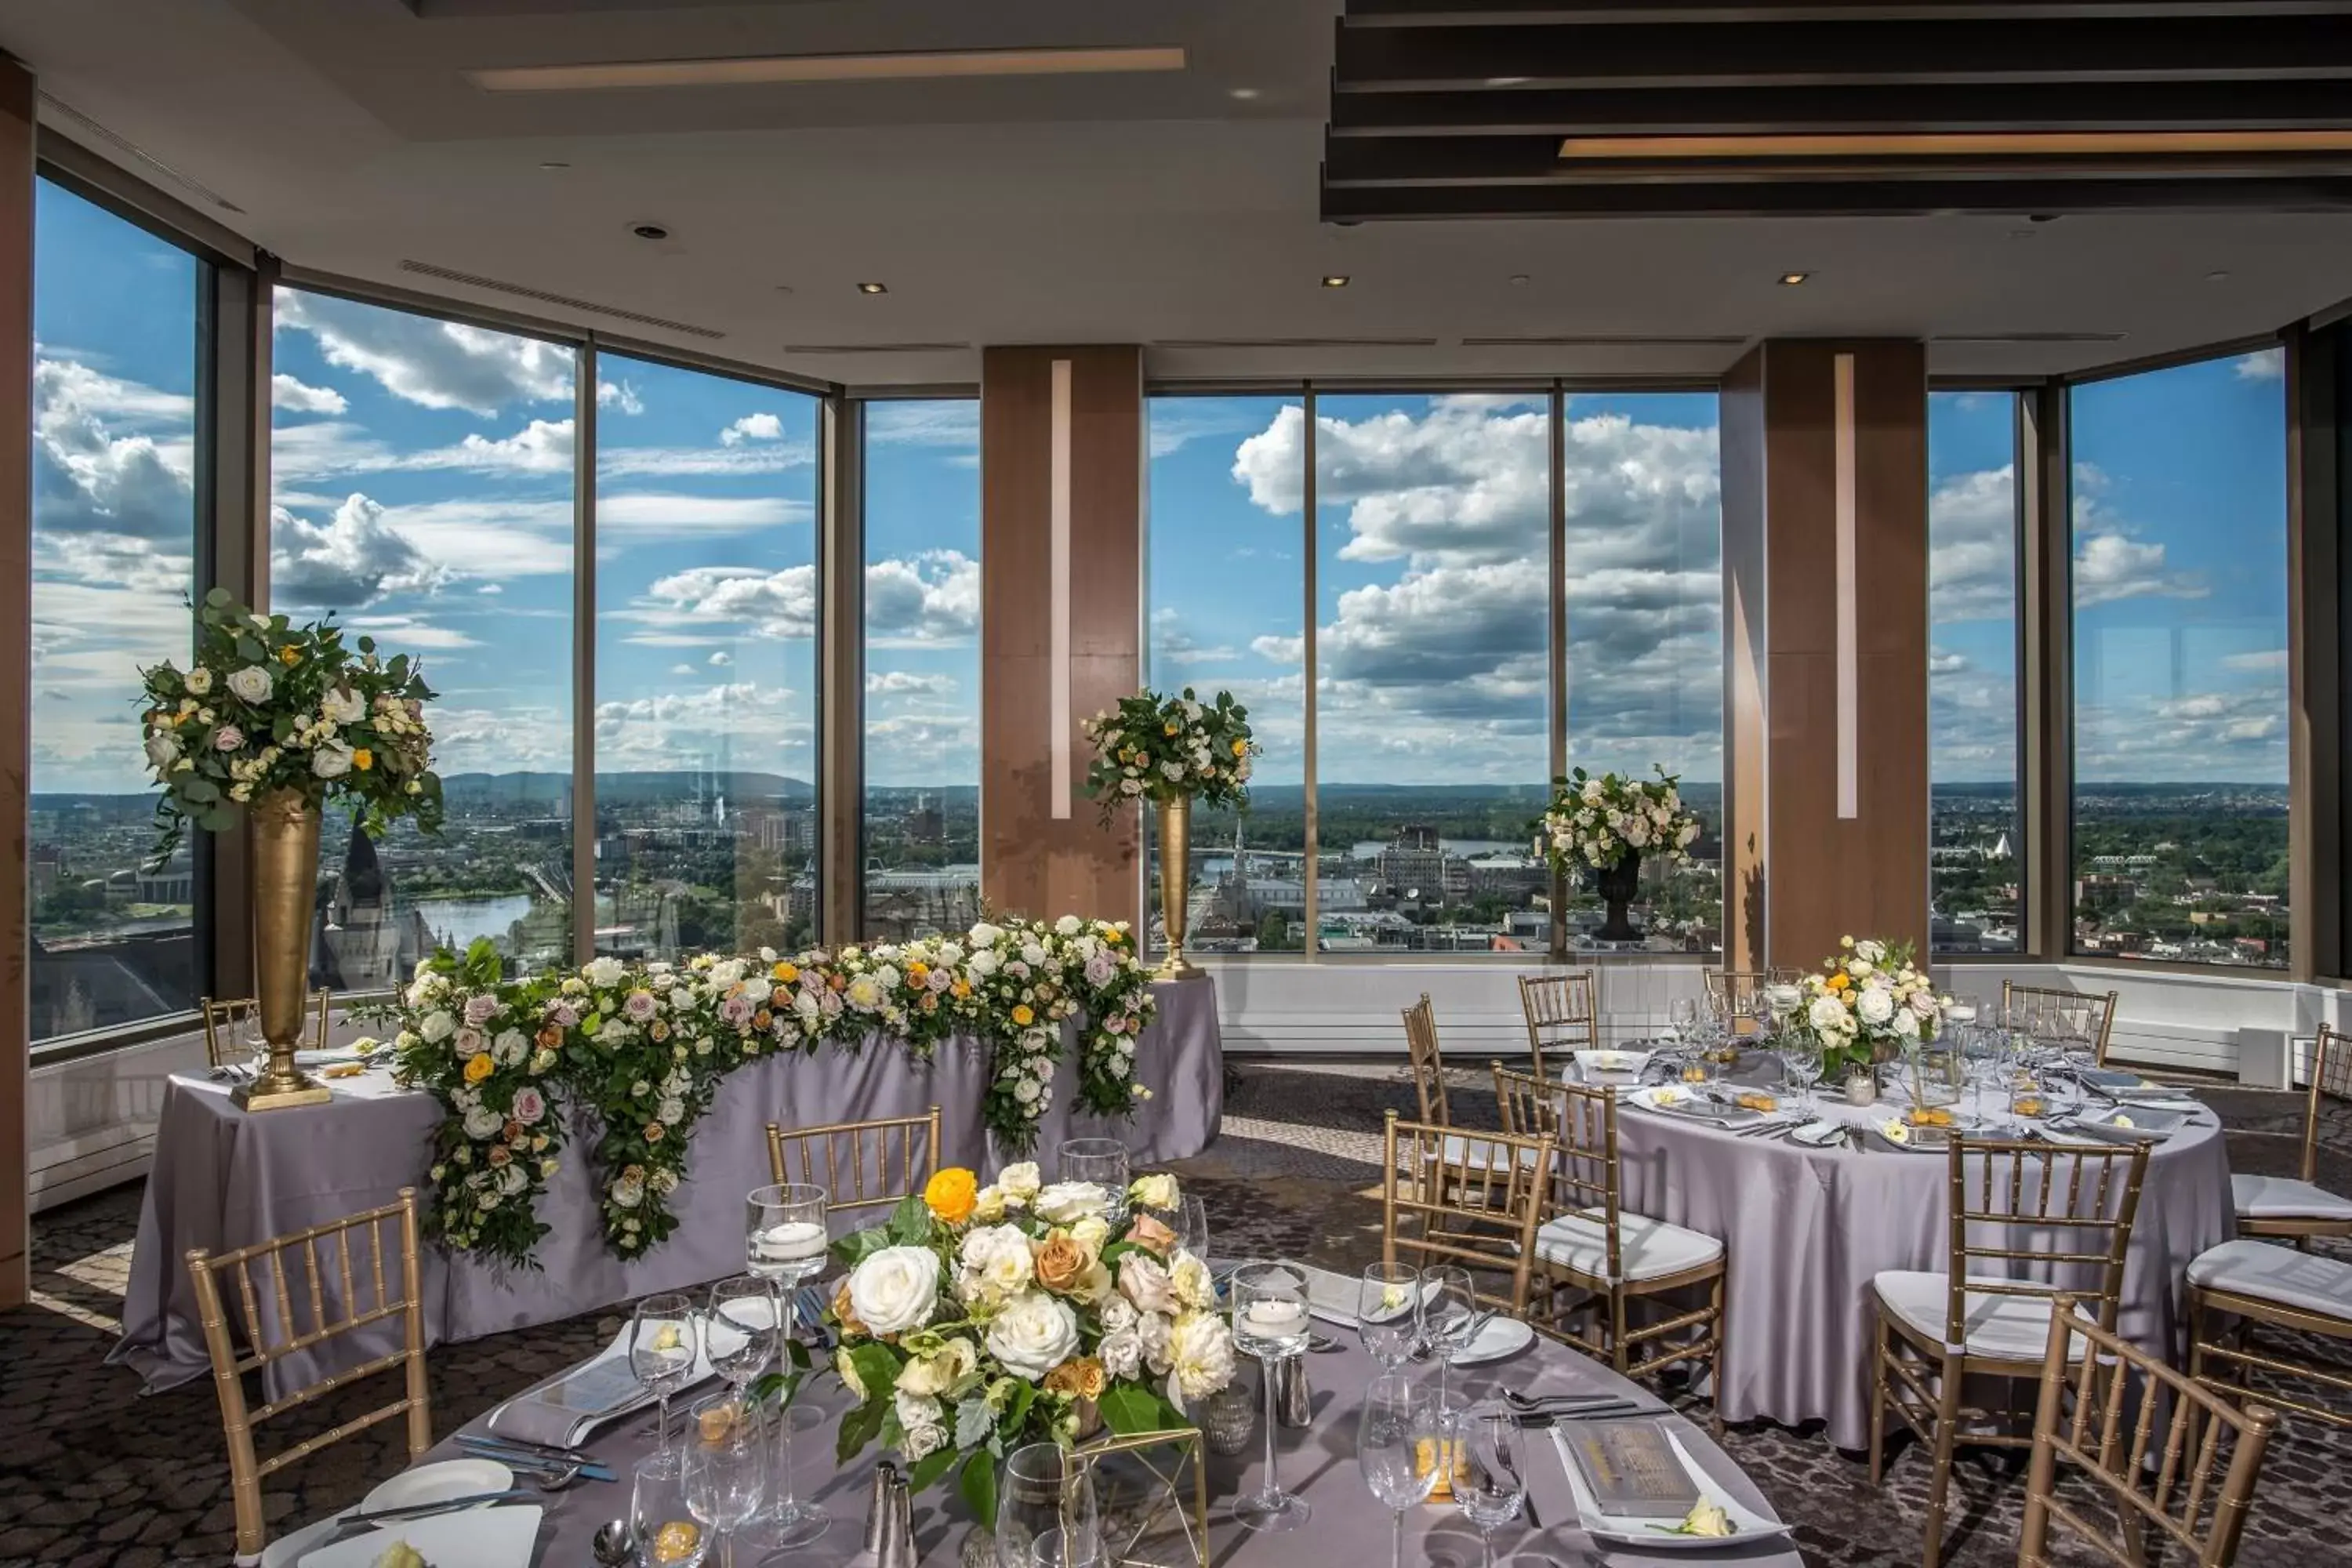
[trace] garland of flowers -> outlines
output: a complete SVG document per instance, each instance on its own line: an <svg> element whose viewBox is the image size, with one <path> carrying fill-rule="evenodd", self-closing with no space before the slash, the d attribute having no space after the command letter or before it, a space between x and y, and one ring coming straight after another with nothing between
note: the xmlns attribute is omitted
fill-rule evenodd
<svg viewBox="0 0 2352 1568"><path fill-rule="evenodd" d="M677 1224L666 1201L683 1179L691 1133L728 1073L759 1057L831 1046L856 1050L877 1034L902 1041L919 1060L958 1034L988 1049L992 1068L982 1115L996 1142L1016 1153L1033 1150L1064 1051L1064 1022L1076 1019L1078 1097L1087 1111L1127 1117L1150 1092L1135 1080L1137 1041L1157 1005L1128 925L1066 916L1055 922L982 922L965 936L742 958L699 954L682 965L599 958L575 973L506 979L489 943L425 960L398 1001L374 1012L395 1026L397 1076L435 1094L446 1114L433 1140L433 1232L449 1247L525 1267L547 1229L535 1210L570 1133L593 1137L604 1239L617 1255L633 1258L666 1238ZM573 1114L554 1114L559 1096Z"/></svg>

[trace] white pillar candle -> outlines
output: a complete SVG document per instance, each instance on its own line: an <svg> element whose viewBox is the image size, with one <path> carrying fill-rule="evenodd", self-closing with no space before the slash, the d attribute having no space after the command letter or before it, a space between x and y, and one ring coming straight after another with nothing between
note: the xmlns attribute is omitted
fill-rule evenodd
<svg viewBox="0 0 2352 1568"><path fill-rule="evenodd" d="M827 1250L828 1241L826 1227L814 1222L793 1220L783 1222L758 1233L754 1242L757 1258L768 1261L798 1261L823 1255Z"/></svg>
<svg viewBox="0 0 2352 1568"><path fill-rule="evenodd" d="M1278 1299L1260 1299L1250 1303L1244 1312L1244 1326L1251 1331L1272 1338L1282 1337L1297 1333L1303 1326L1307 1315L1305 1307L1299 1302Z"/></svg>

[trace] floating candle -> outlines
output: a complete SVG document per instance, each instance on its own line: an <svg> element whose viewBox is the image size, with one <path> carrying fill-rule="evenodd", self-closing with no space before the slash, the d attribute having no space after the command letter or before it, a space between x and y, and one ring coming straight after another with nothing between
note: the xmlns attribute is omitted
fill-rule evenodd
<svg viewBox="0 0 2352 1568"><path fill-rule="evenodd" d="M1307 1311L1302 1303L1280 1299L1261 1299L1252 1302L1244 1311L1244 1326L1249 1331L1269 1337L1281 1337L1297 1333L1304 1328Z"/></svg>
<svg viewBox="0 0 2352 1568"><path fill-rule="evenodd" d="M825 1226L808 1221L793 1220L783 1222L756 1233L752 1238L755 1257L763 1261L792 1262L824 1256L829 1245Z"/></svg>

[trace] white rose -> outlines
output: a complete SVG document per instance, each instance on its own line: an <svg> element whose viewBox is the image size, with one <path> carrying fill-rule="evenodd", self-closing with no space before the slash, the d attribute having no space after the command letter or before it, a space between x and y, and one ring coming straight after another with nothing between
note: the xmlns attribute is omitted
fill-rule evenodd
<svg viewBox="0 0 2352 1568"><path fill-rule="evenodd" d="M166 769L180 756L180 746L176 737L167 732L159 732L149 737L143 745L150 766L159 771Z"/></svg>
<svg viewBox="0 0 2352 1568"><path fill-rule="evenodd" d="M1024 1289L1034 1277L1029 1241L1024 1233L1010 1226L982 1226L967 1232L959 1252L958 1289L964 1296L1004 1300Z"/></svg>
<svg viewBox="0 0 2352 1568"><path fill-rule="evenodd" d="M1144 1207L1166 1210L1175 1208L1179 1200L1179 1186L1176 1177L1171 1173L1157 1173L1138 1178L1130 1184L1129 1194L1135 1204Z"/></svg>
<svg viewBox="0 0 2352 1568"><path fill-rule="evenodd" d="M903 1332L925 1325L931 1318L939 1294L940 1262L936 1255L925 1247L900 1246L885 1247L867 1256L850 1274L848 1288L853 1312L876 1335Z"/></svg>
<svg viewBox="0 0 2352 1568"><path fill-rule="evenodd" d="M1034 1200L1040 1192L1042 1182L1039 1167L1033 1162L1023 1162L1003 1167L995 1184L1009 1203L1026 1205Z"/></svg>
<svg viewBox="0 0 2352 1568"><path fill-rule="evenodd" d="M456 1033L457 1026L452 1015L445 1011L436 1011L427 1015L419 1026L419 1031L426 1041L436 1044L450 1037Z"/></svg>
<svg viewBox="0 0 2352 1568"><path fill-rule="evenodd" d="M1874 1026L1882 1026L1888 1023L1895 1010L1894 999L1890 992L1882 986L1864 986L1858 998L1856 1009L1864 1024Z"/></svg>
<svg viewBox="0 0 2352 1568"><path fill-rule="evenodd" d="M248 666L231 672L226 679L232 693L247 704L257 704L267 700L274 690L274 678L268 668L258 666Z"/></svg>
<svg viewBox="0 0 2352 1568"><path fill-rule="evenodd" d="M945 1341L937 1354L911 1359L900 1372L895 1386L904 1394L934 1398L950 1394L977 1373L978 1354L971 1342L961 1338Z"/></svg>
<svg viewBox="0 0 2352 1568"><path fill-rule="evenodd" d="M625 975L625 965L617 959L607 956L594 959L583 968L583 973L590 984L601 988L608 988L617 985Z"/></svg>
<svg viewBox="0 0 2352 1568"><path fill-rule="evenodd" d="M1188 1252L1179 1251L1167 1268L1171 1291L1181 1306L1196 1310L1213 1308L1215 1303L1215 1288L1211 1272L1205 1263Z"/></svg>
<svg viewBox="0 0 2352 1568"><path fill-rule="evenodd" d="M1002 939L1003 932L1000 927L986 922L973 924L968 933L970 944L975 951L991 946Z"/></svg>
<svg viewBox="0 0 2352 1568"><path fill-rule="evenodd" d="M366 714L365 702L355 694L346 689L338 689L326 692L320 699L320 715L339 725L348 725L359 722Z"/></svg>
<svg viewBox="0 0 2352 1568"><path fill-rule="evenodd" d="M1226 1386L1235 1373L1235 1357L1229 1327L1213 1312L1195 1310L1178 1318L1171 1327L1166 1353L1169 1365L1169 1395L1181 1412L1187 1400L1200 1399Z"/></svg>
<svg viewBox="0 0 2352 1568"><path fill-rule="evenodd" d="M992 950L975 952L970 959L968 966L974 978L984 979L996 972L1000 965L999 957Z"/></svg>
<svg viewBox="0 0 2352 1568"><path fill-rule="evenodd" d="M1118 1290L1142 1314L1173 1312L1177 1304L1167 1268L1148 1254L1140 1251L1127 1253L1118 1262Z"/></svg>
<svg viewBox="0 0 2352 1568"><path fill-rule="evenodd" d="M1918 1015L1907 1008L1896 1011L1893 1017L1893 1032L1900 1038L1907 1040L1916 1040L1920 1034L1920 1020Z"/></svg>
<svg viewBox="0 0 2352 1568"><path fill-rule="evenodd" d="M477 1140L486 1140L499 1132L503 1126L505 1118L499 1112L484 1107L478 1107L467 1112L463 1120L463 1128L468 1137Z"/></svg>
<svg viewBox="0 0 2352 1568"><path fill-rule="evenodd" d="M184 679L185 689L190 695L202 697L209 694L213 689L214 679L213 672L205 667L198 666L191 669Z"/></svg>
<svg viewBox="0 0 2352 1568"><path fill-rule="evenodd" d="M1808 1008L1808 1019L1815 1029L1825 1032L1835 1032L1843 1028L1847 1021L1844 1006L1832 996L1817 997Z"/></svg>
<svg viewBox="0 0 2352 1568"><path fill-rule="evenodd" d="M1874 965L1883 963L1886 956L1886 949L1883 942L1874 940L1864 940L1856 944L1854 952L1857 958Z"/></svg>
<svg viewBox="0 0 2352 1568"><path fill-rule="evenodd" d="M338 742L331 742L313 752L311 770L316 776L325 779L338 778L348 774L353 766L354 755L352 749Z"/></svg>
<svg viewBox="0 0 2352 1568"><path fill-rule="evenodd" d="M1003 1221L1008 1211L1004 1194L997 1185L981 1187L976 1194L972 1218L982 1225L993 1225Z"/></svg>
<svg viewBox="0 0 2352 1568"><path fill-rule="evenodd" d="M1103 1215L1108 1209L1108 1199L1100 1187L1091 1182L1056 1183L1039 1191L1034 1200L1034 1208L1039 1216L1055 1225L1069 1225L1087 1217Z"/></svg>
<svg viewBox="0 0 2352 1568"><path fill-rule="evenodd" d="M1132 1380L1141 1373L1142 1349L1139 1338L1133 1326L1108 1332L1100 1342L1097 1352L1108 1376L1115 1380Z"/></svg>
<svg viewBox="0 0 2352 1568"><path fill-rule="evenodd" d="M986 1333L986 1350L1013 1375L1037 1382L1076 1352L1080 1342L1076 1314L1066 1303L1042 1292L1031 1291L1013 1299L991 1323Z"/></svg>

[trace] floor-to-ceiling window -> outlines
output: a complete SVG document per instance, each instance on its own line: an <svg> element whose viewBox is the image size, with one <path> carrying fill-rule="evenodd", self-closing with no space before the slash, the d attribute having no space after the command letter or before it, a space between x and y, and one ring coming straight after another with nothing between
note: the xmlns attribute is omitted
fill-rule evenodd
<svg viewBox="0 0 2352 1568"><path fill-rule="evenodd" d="M862 929L870 937L898 939L965 928L979 918L980 501L979 405L971 398L873 402L864 406L864 778Z"/></svg>
<svg viewBox="0 0 2352 1568"><path fill-rule="evenodd" d="M2283 968L2288 962L2287 582L2284 370L2282 351L2271 349L2081 384L2073 389L2074 950L2077 953Z"/></svg>
<svg viewBox="0 0 2352 1568"><path fill-rule="evenodd" d="M344 627L372 635L385 652L415 655L437 697L427 716L447 804L446 832L436 841L402 824L375 844L331 811L323 834L312 981L339 990L369 991L395 983L434 945L489 938L516 970L536 970L571 960L574 354L568 346L315 292L282 288L276 299L271 552L271 607L305 619L333 612Z"/></svg>
<svg viewBox="0 0 2352 1568"><path fill-rule="evenodd" d="M816 907L814 665L817 401L809 395L689 370L605 354L601 357L596 465L595 946L600 954L667 960L701 951L795 950L813 942Z"/></svg>
<svg viewBox="0 0 2352 1568"><path fill-rule="evenodd" d="M151 868L155 795L143 761L138 704L141 667L186 659L193 637L184 602L195 586L194 438L199 358L197 315L200 263L186 252L45 180L37 185L36 217L31 625L32 658L29 880L32 1039L37 1040L191 1010L201 989L195 919L203 905L192 845Z"/></svg>
<svg viewBox="0 0 2352 1568"><path fill-rule="evenodd" d="M2023 854L2016 660L2020 556L2016 474L2016 395L2004 390L1932 393L1928 400L1931 868L1931 950L1941 954L2018 951Z"/></svg>

